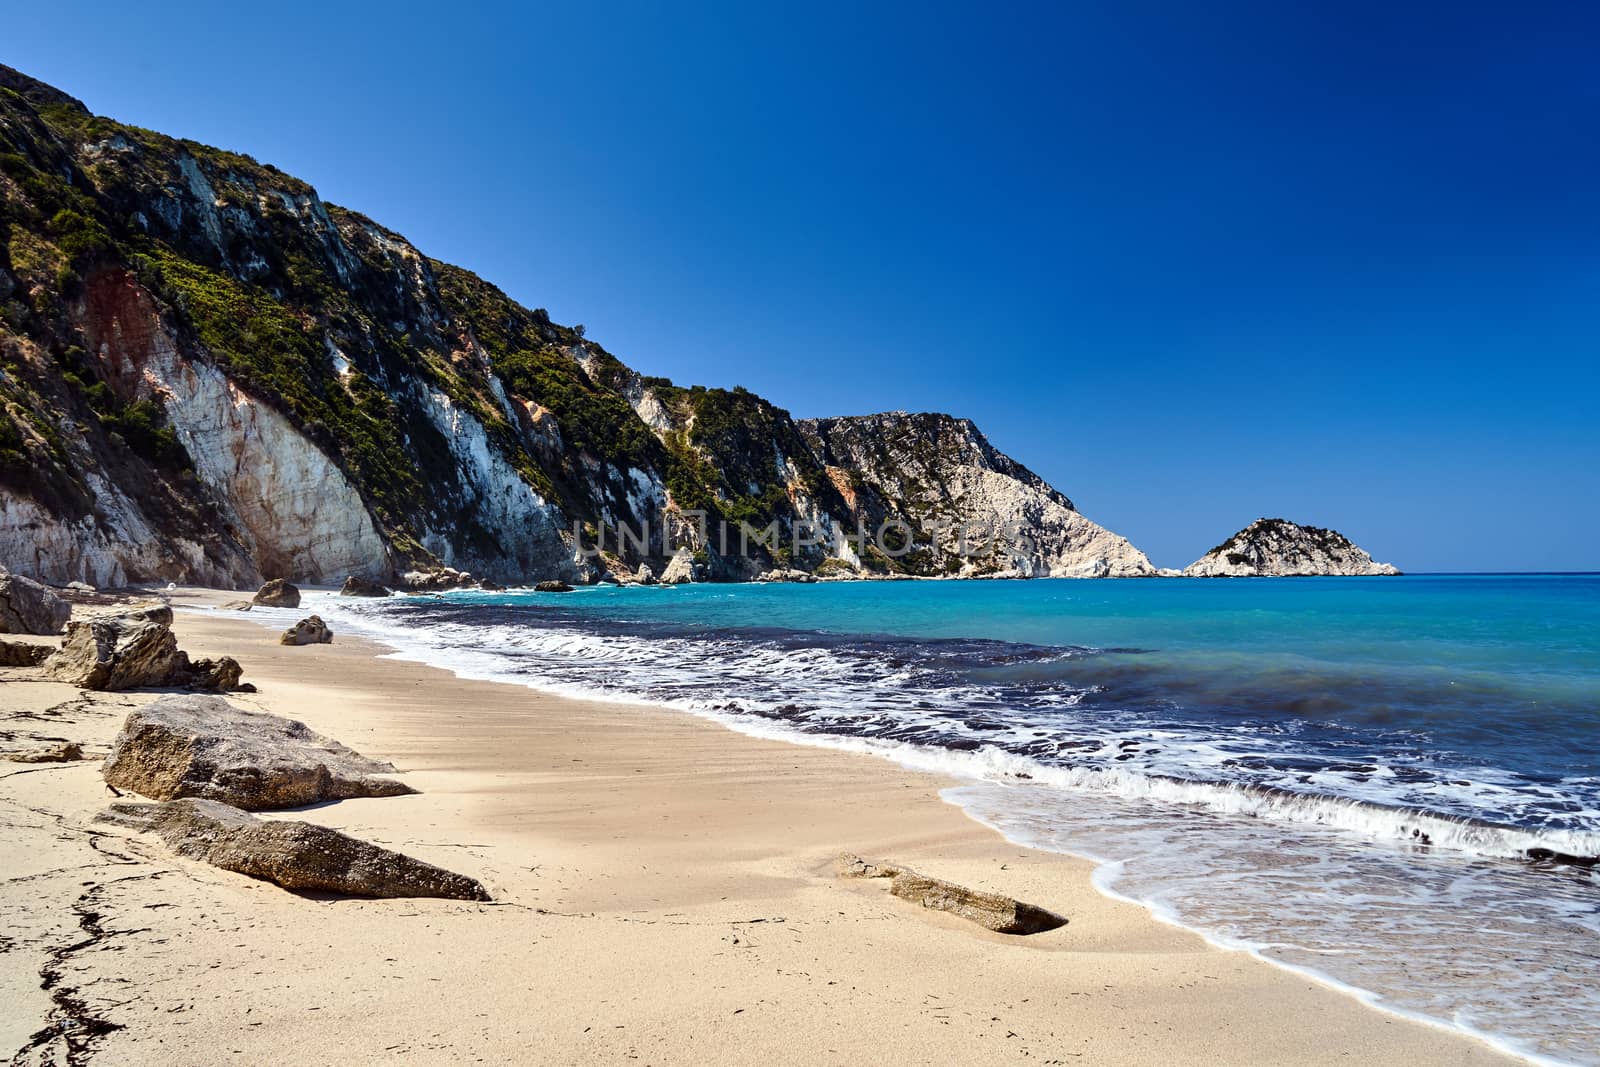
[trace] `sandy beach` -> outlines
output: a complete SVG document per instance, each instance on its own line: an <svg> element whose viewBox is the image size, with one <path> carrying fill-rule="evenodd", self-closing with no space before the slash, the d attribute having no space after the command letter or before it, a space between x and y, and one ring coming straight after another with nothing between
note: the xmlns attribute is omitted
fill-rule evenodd
<svg viewBox="0 0 1600 1067"><path fill-rule="evenodd" d="M0 1047L22 1063L362 1063L401 1058L420 1063L992 1062L1011 1058L1046 1063L1517 1063L1482 1042L1370 1008L1329 986L1205 942L1093 889L1089 862L1013 846L938 797L951 782L870 757L759 740L668 710L566 700L380 657L383 649L340 635L331 646L284 647L260 624L193 611L239 595L186 589L172 594L180 645L194 656L234 655L260 692L229 697L238 705L298 719L369 756L394 762L418 795L344 801L294 813L482 880L494 902L319 899L173 856L159 840L91 821L111 800L95 759L65 764L0 763L0 1005ZM90 756L103 754L127 711L158 693L89 694L0 668L0 744L12 751L56 739L81 740ZM1062 929L1024 937L1002 935L890 896L881 882L837 879L833 860L842 851L910 865L928 874L1040 904L1070 918Z"/></svg>

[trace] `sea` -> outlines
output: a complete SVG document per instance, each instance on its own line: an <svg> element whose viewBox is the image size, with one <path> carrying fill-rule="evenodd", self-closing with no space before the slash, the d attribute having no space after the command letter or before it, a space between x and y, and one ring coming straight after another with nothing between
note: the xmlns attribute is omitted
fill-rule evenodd
<svg viewBox="0 0 1600 1067"><path fill-rule="evenodd" d="M1092 858L1097 886L1224 946L1312 975L1380 1008L1471 1033L1538 1062L1600 1064L1600 728L1600 574L1312 578L848 582L583 588L567 594L468 591L367 601L313 592L306 601L336 629L386 643L401 657L560 694L673 707L755 735L861 751L952 777L943 798L1018 844Z"/></svg>

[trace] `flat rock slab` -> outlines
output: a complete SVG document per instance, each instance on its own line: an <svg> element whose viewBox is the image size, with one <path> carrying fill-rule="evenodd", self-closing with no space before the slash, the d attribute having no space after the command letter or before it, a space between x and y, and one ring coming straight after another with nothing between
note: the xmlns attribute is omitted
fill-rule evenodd
<svg viewBox="0 0 1600 1067"><path fill-rule="evenodd" d="M928 908L957 915L995 932L1021 935L1045 932L1066 925L1067 919L1046 909L999 894L976 890L919 873L892 863L871 863L847 852L839 857L836 870L841 878L889 878L891 894Z"/></svg>
<svg viewBox="0 0 1600 1067"><path fill-rule="evenodd" d="M156 834L179 855L295 890L314 891L375 898L428 897L480 901L492 899L480 882L320 825L298 821L263 820L233 806L209 800L185 799L160 804L116 804L99 819Z"/></svg>
<svg viewBox="0 0 1600 1067"><path fill-rule="evenodd" d="M415 789L384 775L396 773L392 764L371 760L291 719L235 708L219 696L171 695L131 712L115 741L102 771L108 784L159 800L194 797L219 801L248 811L296 807L328 800L413 794Z"/></svg>
<svg viewBox="0 0 1600 1067"><path fill-rule="evenodd" d="M0 640L0 667L20 667L39 666L56 650L48 645L16 641Z"/></svg>
<svg viewBox="0 0 1600 1067"><path fill-rule="evenodd" d="M35 764L63 763L81 761L90 758L85 755L81 745L77 742L63 741L38 748L9 753L1 757L13 762Z"/></svg>

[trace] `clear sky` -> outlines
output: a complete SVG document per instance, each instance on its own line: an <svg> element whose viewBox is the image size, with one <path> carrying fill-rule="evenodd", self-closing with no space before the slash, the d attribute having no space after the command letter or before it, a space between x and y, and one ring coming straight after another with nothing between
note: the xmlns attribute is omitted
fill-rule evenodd
<svg viewBox="0 0 1600 1067"><path fill-rule="evenodd" d="M358 209L590 335L639 370L688 383L748 387L801 416L926 408L959 413L1163 565L1182 565L1261 514L1335 527L1403 569L1600 569L1600 13L1593 3L1225 3L542 5L55 3L7 12L0 58L118 119L249 153L313 183L327 199Z"/></svg>

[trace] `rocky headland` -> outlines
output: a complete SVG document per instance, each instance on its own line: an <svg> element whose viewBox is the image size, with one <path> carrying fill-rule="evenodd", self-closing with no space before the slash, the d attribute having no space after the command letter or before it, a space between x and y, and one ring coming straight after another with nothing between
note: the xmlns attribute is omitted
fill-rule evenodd
<svg viewBox="0 0 1600 1067"><path fill-rule="evenodd" d="M750 579L775 569L838 576L1144 575L1155 571L1139 550L1080 514L1069 499L992 446L971 422L940 413L801 421L747 390L686 387L636 372L575 326L560 325L468 271L433 259L371 218L324 201L309 184L249 157L95 116L76 98L6 66L0 70L0 560L9 570L59 584L76 580L102 587L171 580L245 589L268 579L405 585L401 576L464 572L497 584L635 578L644 567L664 582ZM876 528L885 518L996 530L1014 526L1026 550L960 556L943 533L906 552L856 548L831 534ZM717 531L747 526L776 536L735 551Z"/></svg>

